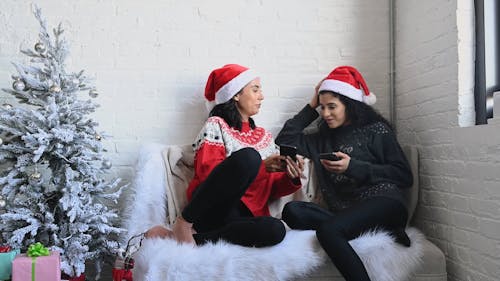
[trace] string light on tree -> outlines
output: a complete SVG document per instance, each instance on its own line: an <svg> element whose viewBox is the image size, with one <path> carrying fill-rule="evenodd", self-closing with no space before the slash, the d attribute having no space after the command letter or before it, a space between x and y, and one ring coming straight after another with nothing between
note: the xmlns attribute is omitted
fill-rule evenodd
<svg viewBox="0 0 500 281"><path fill-rule="evenodd" d="M13 106L11 104L5 103L1 105L3 106L2 107L6 110L8 110L12 108Z"/></svg>
<svg viewBox="0 0 500 281"><path fill-rule="evenodd" d="M12 86L14 90L19 91L24 91L26 88L26 84L19 78L18 78L13 82Z"/></svg>
<svg viewBox="0 0 500 281"><path fill-rule="evenodd" d="M106 161L105 159L102 163L102 168L106 169L110 169L112 167L112 163L111 161L106 159Z"/></svg>
<svg viewBox="0 0 500 281"><path fill-rule="evenodd" d="M6 202L3 197L3 196L0 195L0 208L3 208L1 209L5 208L6 204Z"/></svg>
<svg viewBox="0 0 500 281"><path fill-rule="evenodd" d="M34 47L35 51L41 54L42 54L46 51L46 47L45 44L44 44L40 42L37 43L36 43Z"/></svg>
<svg viewBox="0 0 500 281"><path fill-rule="evenodd" d="M43 182L42 174L37 171L34 172L34 173L30 175L28 181L31 186L35 186L36 187L40 186Z"/></svg>
<svg viewBox="0 0 500 281"><path fill-rule="evenodd" d="M59 93L61 92L61 88L57 85L52 85L49 89L50 92L55 93Z"/></svg>
<svg viewBox="0 0 500 281"><path fill-rule="evenodd" d="M92 98L97 98L98 96L98 91L95 89L91 89L89 92L89 96Z"/></svg>
<svg viewBox="0 0 500 281"><path fill-rule="evenodd" d="M102 136L100 134L96 133L95 135L95 139L99 141L103 140L102 139Z"/></svg>

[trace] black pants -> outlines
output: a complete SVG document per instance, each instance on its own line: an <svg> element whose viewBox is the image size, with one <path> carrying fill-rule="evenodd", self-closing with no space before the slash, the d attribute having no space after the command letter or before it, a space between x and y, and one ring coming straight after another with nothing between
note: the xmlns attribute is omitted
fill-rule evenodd
<svg viewBox="0 0 500 281"><path fill-rule="evenodd" d="M336 213L328 211L313 203L307 202L293 201L286 204L284 208L282 216L284 221L293 229L310 230L315 230L318 240L325 251L338 269L347 281L363 281L370 280L363 263L348 242L363 233L370 230L377 229L385 229L391 231L402 238L402 243L409 247L409 240L404 231L407 218L407 209L399 202L392 199L380 197L375 197L366 200L354 206Z"/></svg>
<svg viewBox="0 0 500 281"><path fill-rule="evenodd" d="M235 244L252 247L263 247L275 245L282 241L286 232L285 227L281 221L272 217L255 217L242 202L241 198L249 186L257 176L262 160L260 155L254 148L244 148L235 152L214 168L205 181L198 186L193 194L192 199L184 209L182 215L185 220L192 223L194 228L198 232L193 236L197 244L203 244L207 242L214 242L222 239Z"/></svg>

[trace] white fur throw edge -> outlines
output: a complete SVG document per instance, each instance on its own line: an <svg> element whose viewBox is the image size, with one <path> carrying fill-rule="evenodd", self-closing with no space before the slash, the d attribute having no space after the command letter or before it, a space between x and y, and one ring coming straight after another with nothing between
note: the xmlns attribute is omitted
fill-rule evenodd
<svg viewBox="0 0 500 281"><path fill-rule="evenodd" d="M145 239L139 252L135 256L134 280L143 281L173 281L196 280L216 281L223 280L235 281L276 280L289 280L306 275L329 260L317 241L314 231L307 231L289 230L284 241L276 246L264 248L249 248L231 244L221 241L196 247L184 244L180 244L170 239ZM366 233L350 242L363 261L372 281L397 281L406 280L418 266L423 253L422 243L425 238L421 232L414 228L409 228L407 231L413 244L408 249L394 242L392 237L383 231L372 232Z"/></svg>

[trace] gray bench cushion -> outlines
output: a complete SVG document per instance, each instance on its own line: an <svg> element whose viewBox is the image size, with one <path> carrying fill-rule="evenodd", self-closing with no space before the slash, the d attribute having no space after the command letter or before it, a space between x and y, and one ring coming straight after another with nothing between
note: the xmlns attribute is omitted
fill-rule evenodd
<svg viewBox="0 0 500 281"><path fill-rule="evenodd" d="M410 280L413 281L446 281L447 277L445 261L445 257L442 251L429 241L424 239L424 258L415 273ZM293 280L300 281L346 281L341 275L336 267L329 261L328 261L306 277L299 278Z"/></svg>
<svg viewBox="0 0 500 281"><path fill-rule="evenodd" d="M428 240L424 240L424 253L422 262L412 277L411 281L447 281L446 263L444 254L440 249ZM412 218L417 204L419 191L418 166L418 152L415 147L407 146L403 146L403 150L411 166L414 177L414 183L411 189L407 189L405 195L408 201L409 211L409 222ZM295 280L300 281L320 281L327 280L332 281L345 281L335 266L329 261L307 276Z"/></svg>

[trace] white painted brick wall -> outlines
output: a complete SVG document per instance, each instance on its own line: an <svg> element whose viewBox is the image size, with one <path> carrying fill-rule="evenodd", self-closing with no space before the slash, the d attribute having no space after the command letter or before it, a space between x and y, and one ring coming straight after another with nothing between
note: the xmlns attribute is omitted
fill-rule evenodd
<svg viewBox="0 0 500 281"><path fill-rule="evenodd" d="M308 101L314 85L336 65L353 64L363 72L370 87L378 96L378 109L388 117L388 1L293 0L257 1L211 1L189 0L182 1L84 0L63 1L38 0L51 27L62 21L73 49L67 69L74 70L84 69L95 78L101 94L97 101L102 105L95 117L101 124L101 128L115 136L106 142L114 161L114 173L129 180L141 142L159 142L167 144L187 143L192 140L206 117L202 97L203 86L210 70L226 63L239 63L261 70L266 100L256 122L277 134L282 123ZM465 64L471 47L469 34L459 32L468 25L466 14L471 12L469 0L447 1L405 1L397 1L397 71L396 76L398 131L402 143L418 145L421 155L421 195L416 222L447 254L450 280L496 280L500 273L500 213L500 127L493 125L459 128L470 120L470 65ZM1 0L0 8L0 88L11 87L12 62L25 59L19 52L19 47L30 48L35 44L38 28L27 0ZM0 94L0 103L7 99L5 94Z"/></svg>
<svg viewBox="0 0 500 281"><path fill-rule="evenodd" d="M356 66L364 75L371 89L378 97L377 108L388 117L388 55L388 4L387 0L365 1L316 0L306 2L298 0L254 1L246 0L237 1L231 0L210 1L190 0L181 1L167 0L75 0L69 1L41 0L35 2L41 7L50 27L62 22L71 46L68 70L75 71L83 69L94 78L100 94L97 100L101 107L94 117L100 122L100 127L114 137L105 141L113 160L114 174L130 180L140 144L151 142L170 144L191 143L207 116L202 96L206 80L210 71L227 63L239 63L261 71L265 100L260 114L256 116L257 123L276 134L285 120L290 117L309 101L314 86L336 66L348 64ZM10 75L15 71L10 62L27 59L19 53L20 47L32 48L37 39L38 26L29 6L34 1L22 0L1 0L0 5L0 88L11 87ZM0 102L4 103L6 96L2 92Z"/></svg>
<svg viewBox="0 0 500 281"><path fill-rule="evenodd" d="M415 223L446 253L449 280L466 281L495 281L500 275L500 165L500 125L486 125L461 128L473 124L473 67L471 53L474 49L471 33L472 0L436 1L431 0L411 1L397 1L396 94L399 139L402 143L416 145L420 152L420 200L416 214Z"/></svg>

